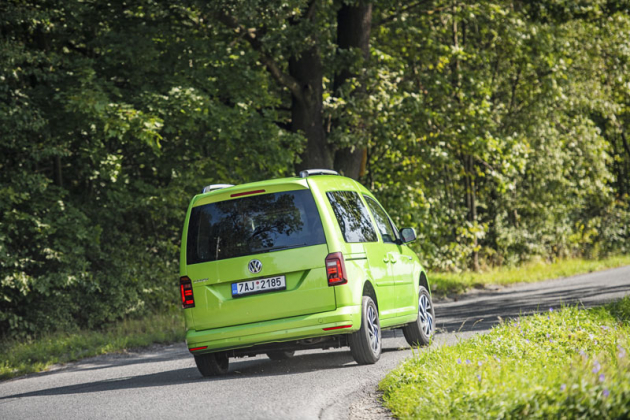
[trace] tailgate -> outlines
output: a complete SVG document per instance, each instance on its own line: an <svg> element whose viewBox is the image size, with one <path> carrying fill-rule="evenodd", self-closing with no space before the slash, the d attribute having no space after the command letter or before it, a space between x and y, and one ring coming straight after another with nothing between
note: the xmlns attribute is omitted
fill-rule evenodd
<svg viewBox="0 0 630 420"><path fill-rule="evenodd" d="M336 309L334 288L328 286L324 263L328 252L327 244L270 252L192 265L188 267L188 275L192 281L196 307L191 309L195 330L212 329L329 311ZM286 290L278 290L232 298L232 284L236 282L268 278L285 275L286 283ZM262 271L253 275L248 269L249 262L255 259L262 263Z"/></svg>

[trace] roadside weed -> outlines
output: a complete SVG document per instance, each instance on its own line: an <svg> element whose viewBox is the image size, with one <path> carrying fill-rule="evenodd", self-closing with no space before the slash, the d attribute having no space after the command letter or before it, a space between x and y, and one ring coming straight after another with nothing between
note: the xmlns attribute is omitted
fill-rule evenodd
<svg viewBox="0 0 630 420"><path fill-rule="evenodd" d="M450 418L551 418L626 418L630 413L630 297L602 308L583 310L576 307L551 308L546 312L518 319L496 327L485 335L479 335L452 346L444 346L419 353L388 375L380 384L385 404L397 417Z"/></svg>
<svg viewBox="0 0 630 420"><path fill-rule="evenodd" d="M24 374L42 371L55 363L64 363L101 354L124 351L133 348L144 347L152 344L184 341L184 324L181 312L177 309L170 312L155 314L138 320L123 320L106 329L98 331L79 331L71 333L55 333L30 341L8 341L0 345L0 379L7 379Z"/></svg>

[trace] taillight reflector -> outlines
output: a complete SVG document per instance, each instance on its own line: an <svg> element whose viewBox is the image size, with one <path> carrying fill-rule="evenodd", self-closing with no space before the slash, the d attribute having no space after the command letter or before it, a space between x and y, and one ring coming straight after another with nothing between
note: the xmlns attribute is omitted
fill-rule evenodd
<svg viewBox="0 0 630 420"><path fill-rule="evenodd" d="M232 194L231 193L230 197L238 197L248 195L256 194L265 192L264 188L263 190L259 190L244 192Z"/></svg>
<svg viewBox="0 0 630 420"><path fill-rule="evenodd" d="M191 279L185 276L180 278L180 293L182 302L182 306L184 309L191 308L195 306L194 297Z"/></svg>
<svg viewBox="0 0 630 420"><path fill-rule="evenodd" d="M353 326L351 325L346 325L342 326L338 326L326 328L323 328L324 331L327 331L341 329L351 328Z"/></svg>
<svg viewBox="0 0 630 420"><path fill-rule="evenodd" d="M208 346L204 346L200 347L191 348L188 350L192 352L195 351L207 349Z"/></svg>
<svg viewBox="0 0 630 420"><path fill-rule="evenodd" d="M346 274L345 264L343 254L340 252L336 252L328 255L325 260L326 272L329 286L333 286L338 285L345 284L348 282Z"/></svg>

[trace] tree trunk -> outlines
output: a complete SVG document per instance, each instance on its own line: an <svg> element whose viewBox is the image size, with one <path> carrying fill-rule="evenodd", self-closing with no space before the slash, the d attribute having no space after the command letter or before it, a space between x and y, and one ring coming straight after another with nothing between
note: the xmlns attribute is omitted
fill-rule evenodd
<svg viewBox="0 0 630 420"><path fill-rule="evenodd" d="M280 65L270 56L266 54L261 41L254 31L249 31L231 14L224 12L218 12L214 15L222 23L236 32L260 54L260 62L280 85L290 90L292 95L290 131L304 134L307 141L306 148L300 156L301 161L295 165L296 171L311 168L329 169L334 168L353 178L357 178L364 171L367 154L363 149L344 149L336 151L327 141L327 135L323 120L323 69L319 49L315 46L294 56L289 59L289 74L285 73ZM359 48L366 60L369 55L369 38L370 34L372 5L365 0L361 0L357 6L342 5L337 17L338 25L338 41L340 49ZM354 75L347 69L343 69L335 78L334 90ZM317 0L311 0L304 18L315 24Z"/></svg>
<svg viewBox="0 0 630 420"><path fill-rule="evenodd" d="M464 178L466 202L468 213L468 220L476 230L477 224L476 193L474 159L473 155L467 152L462 152L461 160L464 170ZM459 58L456 57L452 65L452 82L454 90L454 98L457 103L461 105L461 85L462 77ZM453 17L452 28L452 35L453 45L456 49L459 48L459 33L455 2L452 6ZM478 244L477 232L474 233L471 267L473 271L479 271L479 255L477 250ZM465 25L462 21L462 46L465 42ZM460 143L460 149L463 147Z"/></svg>
<svg viewBox="0 0 630 420"><path fill-rule="evenodd" d="M623 152L614 150L617 155L622 159L616 163L618 164L618 173L617 179L619 187L620 196L624 196L625 193L628 192L628 177L630 166L630 146L628 143L625 133L623 131L620 133L620 137L622 144L623 149L628 153L626 158L623 157ZM615 146L615 140L610 142Z"/></svg>
<svg viewBox="0 0 630 420"><path fill-rule="evenodd" d="M301 90L301 97L292 96L291 116L292 114L291 131L303 133L307 140L306 148L300 157L302 161L296 165L296 171L307 169L333 169L333 160L331 151L326 139L326 134L322 120L323 98L323 69L318 49L314 47L301 54L299 58L292 58L289 62L289 74L299 83Z"/></svg>
<svg viewBox="0 0 630 420"><path fill-rule="evenodd" d="M469 162L468 169L470 202L469 213L470 220L474 227L477 228L477 220L476 197L476 189L474 173L474 159L472 155L468 155ZM478 243L477 232L475 232L474 240L473 245L474 246L472 264L472 268L475 272L479 270L479 257L477 249Z"/></svg>
<svg viewBox="0 0 630 420"><path fill-rule="evenodd" d="M616 179L617 187L619 191L619 195L623 197L625 193L625 185L624 164L625 162L620 152L617 147L617 140L621 136L613 136L609 142L612 147L613 155L613 171ZM630 158L630 152L629 155Z"/></svg>
<svg viewBox="0 0 630 420"><path fill-rule="evenodd" d="M365 61L369 59L369 44L372 15L372 4L362 1L357 5L351 5L343 4L337 14L337 45L340 50L359 49ZM357 179L364 174L367 157L367 152L364 147L337 149L334 155L334 167L346 176ZM348 80L357 76L348 68L343 68L335 77L333 87L335 94L339 95L339 90ZM360 88L353 94L365 94L365 88ZM360 126L353 129L361 130Z"/></svg>
<svg viewBox="0 0 630 420"><path fill-rule="evenodd" d="M53 160L54 180L54 184L58 186L59 187L63 187L62 166L61 161L61 157L57 155L58 156L55 156Z"/></svg>
<svg viewBox="0 0 630 420"><path fill-rule="evenodd" d="M628 155L628 158L630 158L630 146L628 143L626 136L624 132L621 133L621 138L625 149Z"/></svg>

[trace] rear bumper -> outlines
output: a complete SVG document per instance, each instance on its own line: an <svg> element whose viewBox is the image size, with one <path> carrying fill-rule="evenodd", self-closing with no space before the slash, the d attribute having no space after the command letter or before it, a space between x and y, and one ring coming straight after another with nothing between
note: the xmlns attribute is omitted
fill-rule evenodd
<svg viewBox="0 0 630 420"><path fill-rule="evenodd" d="M342 333L349 333L359 330L361 323L361 306L344 306L332 311L308 315L228 327L200 331L188 330L186 334L186 341L189 348L208 347L194 352L194 354L224 350L230 350L249 347L256 345L334 335ZM351 328L337 329L326 331L323 329L351 325Z"/></svg>

